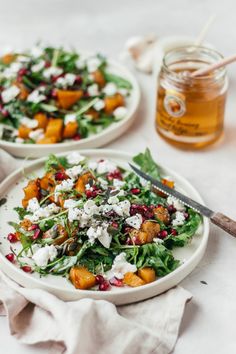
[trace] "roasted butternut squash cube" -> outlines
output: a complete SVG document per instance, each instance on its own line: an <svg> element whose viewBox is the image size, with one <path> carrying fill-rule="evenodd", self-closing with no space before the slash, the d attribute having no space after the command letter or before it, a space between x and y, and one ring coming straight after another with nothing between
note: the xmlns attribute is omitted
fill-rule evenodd
<svg viewBox="0 0 236 354"><path fill-rule="evenodd" d="M74 105L83 95L83 91L81 90L74 91L70 90L57 90L57 98L59 107L63 108L64 109L68 109Z"/></svg>
<svg viewBox="0 0 236 354"><path fill-rule="evenodd" d="M157 236L160 230L160 225L156 222L150 221L146 221L142 224L141 229L141 231L145 231L143 232L147 233L147 243L149 243L153 241L153 238Z"/></svg>
<svg viewBox="0 0 236 354"><path fill-rule="evenodd" d="M145 285L145 281L144 280L134 273L130 272L129 272L125 274L124 277L123 281L124 283L125 284L131 287L136 287L140 286Z"/></svg>
<svg viewBox="0 0 236 354"><path fill-rule="evenodd" d="M16 55L11 53L7 53L9 54L5 54L1 59L1 60L4 64L8 64L12 63L15 59Z"/></svg>
<svg viewBox="0 0 236 354"><path fill-rule="evenodd" d="M37 113L34 117L34 119L38 121L38 128L43 129L45 130L49 121L47 115L43 113Z"/></svg>
<svg viewBox="0 0 236 354"><path fill-rule="evenodd" d="M98 84L101 87L103 87L105 84L106 83L105 80L103 73L99 70L96 70L96 71L92 73L93 78L94 82Z"/></svg>
<svg viewBox="0 0 236 354"><path fill-rule="evenodd" d="M153 209L154 215L156 218L165 224L169 224L170 220L170 216L168 211L167 208L166 208L162 206L159 206Z"/></svg>
<svg viewBox="0 0 236 354"><path fill-rule="evenodd" d="M37 141L37 144L53 144L57 143L57 141L56 137L45 137Z"/></svg>
<svg viewBox="0 0 236 354"><path fill-rule="evenodd" d="M50 119L46 129L45 136L45 138L52 138L52 137L56 139L56 142L58 142L62 140L63 122L63 120L61 119Z"/></svg>
<svg viewBox="0 0 236 354"><path fill-rule="evenodd" d="M89 289L95 285L96 284L96 280L95 276L84 267L79 266L75 266L71 268L69 275L70 280L77 289Z"/></svg>
<svg viewBox="0 0 236 354"><path fill-rule="evenodd" d="M24 125L20 125L18 129L18 136L23 139L28 139L29 137L29 133L33 130Z"/></svg>
<svg viewBox="0 0 236 354"><path fill-rule="evenodd" d="M26 208L29 200L35 197L35 198L39 199L40 195L40 192L39 181L37 178L37 180L33 180L29 181L27 186L23 189L25 195L23 201L22 199L22 204L24 208Z"/></svg>
<svg viewBox="0 0 236 354"><path fill-rule="evenodd" d="M53 244L56 245L60 245L65 242L68 238L68 233L64 226L63 226L59 224L58 223L57 228L58 236L54 239Z"/></svg>
<svg viewBox="0 0 236 354"><path fill-rule="evenodd" d="M147 243L148 235L146 232L141 231L133 229L134 230L131 230L130 234L129 234L134 243L142 245Z"/></svg>
<svg viewBox="0 0 236 354"><path fill-rule="evenodd" d="M85 187L87 183L88 185L89 180L94 180L94 176L89 172L88 172L84 174L79 177L76 183L75 188L78 193L83 194L85 191Z"/></svg>
<svg viewBox="0 0 236 354"><path fill-rule="evenodd" d="M78 124L75 120L75 122L70 122L64 126L63 135L63 137L64 139L68 138L72 138L77 134L78 130Z"/></svg>
<svg viewBox="0 0 236 354"><path fill-rule="evenodd" d="M154 269L150 267L144 267L146 268L139 269L138 272L138 276L142 279L143 279L145 283L150 283L154 281L155 281L156 277L156 275Z"/></svg>
<svg viewBox="0 0 236 354"><path fill-rule="evenodd" d="M48 172L39 180L40 188L41 188L45 190L46 190L50 189L48 188L55 185L55 182L53 178L53 173L49 172Z"/></svg>
<svg viewBox="0 0 236 354"><path fill-rule="evenodd" d="M124 98L120 93L118 93L113 96L109 96L105 97L104 101L105 103L105 107L104 109L106 113L111 114L117 107L124 106L125 103Z"/></svg>

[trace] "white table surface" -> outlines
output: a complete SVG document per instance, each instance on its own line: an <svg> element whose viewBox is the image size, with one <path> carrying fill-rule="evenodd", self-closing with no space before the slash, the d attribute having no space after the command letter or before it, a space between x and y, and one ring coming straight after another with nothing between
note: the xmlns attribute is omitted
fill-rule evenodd
<svg viewBox="0 0 236 354"><path fill-rule="evenodd" d="M153 32L161 36L181 34L196 35L212 13L216 12L217 18L208 35L208 39L225 55L234 53L236 40L235 17L236 4L234 0L217 1L213 0L181 0L177 1L139 0L120 0L116 2L107 0L0 0L0 48L9 45L20 47L33 44L38 39L58 44L71 44L78 48L100 51L117 59L126 39L133 35ZM141 73L137 74L142 91L142 102L137 119L132 128L108 147L127 151L137 152L149 146L159 161L175 170L187 178L200 192L209 206L226 213L232 217L236 218L236 117L236 65L232 65L229 69L230 80L229 97L227 105L225 135L223 140L208 150L196 152L184 152L167 145L154 131L154 104L155 96L152 78ZM212 226L207 252L199 266L180 284L193 294L193 299L187 306L174 354L236 353L235 327L236 317L236 240ZM1 347L9 354L41 354L50 352L48 347L31 347L19 344L9 333L6 320L3 316L0 320L0 331ZM207 285L201 284L201 280L207 281Z"/></svg>

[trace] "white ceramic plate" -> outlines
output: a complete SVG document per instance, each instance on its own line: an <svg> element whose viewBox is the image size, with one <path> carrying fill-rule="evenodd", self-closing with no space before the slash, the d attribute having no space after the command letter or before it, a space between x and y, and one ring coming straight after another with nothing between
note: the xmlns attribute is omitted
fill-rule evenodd
<svg viewBox="0 0 236 354"><path fill-rule="evenodd" d="M108 71L114 74L116 74L125 78L131 83L133 87L130 95L127 99L127 106L128 112L125 118L124 118L118 122L112 124L107 128L96 134L80 140L81 141L72 141L55 144L46 144L42 145L36 144L22 144L4 141L0 139L0 147L17 157L25 157L29 158L42 157L46 156L50 153L58 153L64 151L69 151L75 149L80 149L101 147L115 139L124 133L132 123L135 118L135 114L137 110L140 100L140 90L137 82L135 78L127 68L118 62L112 60L108 60Z"/></svg>
<svg viewBox="0 0 236 354"><path fill-rule="evenodd" d="M23 175L27 174L42 175L44 163L45 159L40 159L28 165L24 170L18 170L9 176L0 186L0 198L7 197L7 203L1 207L0 214L0 233L1 237L0 252L0 262L1 268L7 275L20 284L26 287L33 288L40 288L49 291L64 300L76 300L82 298L89 297L95 299L101 299L108 300L116 304L122 304L131 303L151 297L161 293L176 285L193 270L200 261L204 253L207 243L209 231L209 223L208 219L204 218L203 224L199 229L197 234L189 245L183 248L179 248L174 251L175 257L183 261L182 265L170 274L151 283L137 288L114 288L110 291L104 292L84 290L76 290L70 282L64 278L56 276L39 277L37 273L29 274L25 273L7 260L4 255L9 254L9 243L6 239L7 234L12 231L12 227L8 226L8 221L17 221L17 215L13 208L21 205L21 200L23 196L22 188L27 183ZM111 159L123 166L128 168L127 162L132 160L132 156L128 154L111 150L85 150L80 153L92 158L106 158ZM197 201L203 203L202 198L192 185L182 177L167 168L163 168L164 175L172 176L175 181L177 188L185 193Z"/></svg>

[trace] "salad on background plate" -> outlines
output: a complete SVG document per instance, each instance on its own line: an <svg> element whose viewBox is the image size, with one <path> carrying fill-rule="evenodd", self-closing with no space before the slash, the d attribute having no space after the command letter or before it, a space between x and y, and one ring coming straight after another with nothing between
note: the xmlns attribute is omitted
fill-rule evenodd
<svg viewBox="0 0 236 354"><path fill-rule="evenodd" d="M125 118L128 114L127 101L132 91L132 84L125 78L111 72L106 58L100 54L88 56L81 55L76 51L70 51L63 48L45 47L39 45L21 53L12 52L1 57L0 62L0 139L7 142L22 144L54 144L80 140L98 134L112 124Z"/></svg>
<svg viewBox="0 0 236 354"><path fill-rule="evenodd" d="M40 177L29 178L28 184L24 188L24 197L21 205L15 209L19 216L19 222L9 222L14 229L7 237L11 251L5 256L10 262L14 263L25 272L32 273L38 273L43 277L49 275L64 277L73 284L76 289L84 289L106 291L116 287L138 287L152 282L174 271L182 263L173 256L173 249L177 247L184 247L191 241L202 222L201 216L190 208L185 206L175 199L153 189L151 185L132 172L119 165L110 159L99 159L95 160L81 155L77 152L73 152L61 158L51 154L45 163L45 173ZM174 182L165 176L161 176L161 168L155 163L148 149L143 153L139 154L132 159L142 170L170 187L174 189ZM16 251L15 244L21 244L21 249Z"/></svg>

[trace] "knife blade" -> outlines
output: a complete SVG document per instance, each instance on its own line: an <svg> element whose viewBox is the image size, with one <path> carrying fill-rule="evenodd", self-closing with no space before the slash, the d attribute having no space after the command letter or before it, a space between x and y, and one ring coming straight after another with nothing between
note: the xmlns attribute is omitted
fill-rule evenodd
<svg viewBox="0 0 236 354"><path fill-rule="evenodd" d="M198 212L202 215L210 219L212 223L213 223L231 235L236 237L236 222L225 215L221 213L216 212L185 195L176 190L169 187L165 185L156 179L142 171L130 163L129 164L130 166L135 173L142 178L147 181L151 182L152 186L162 192L177 199L185 205L193 209Z"/></svg>

